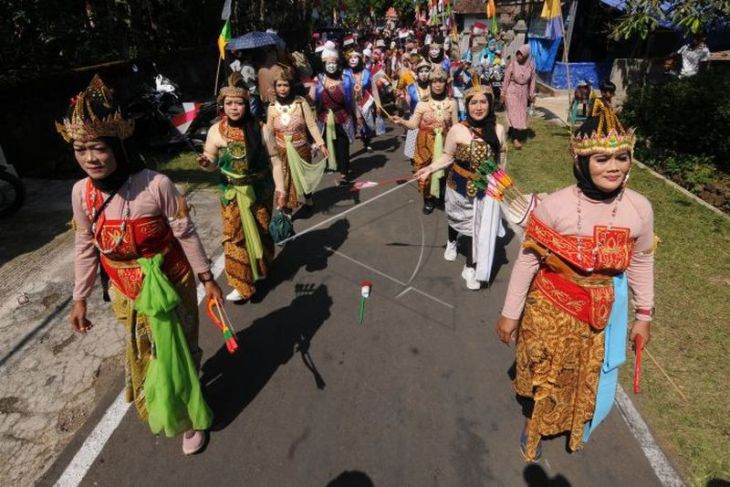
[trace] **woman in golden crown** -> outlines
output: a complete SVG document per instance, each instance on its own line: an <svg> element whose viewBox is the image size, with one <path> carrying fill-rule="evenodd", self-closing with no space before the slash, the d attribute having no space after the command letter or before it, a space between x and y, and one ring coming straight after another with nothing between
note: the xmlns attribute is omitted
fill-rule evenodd
<svg viewBox="0 0 730 487"><path fill-rule="evenodd" d="M227 300L236 302L250 299L256 291L256 282L265 278L274 254L274 244L268 231L273 203L272 172L269 161L267 147L263 139L259 124L251 115L248 104L249 94L238 73L232 73L227 85L220 90L218 100L223 109L224 115L220 121L212 125L208 133L203 153L197 160L204 169L211 171L219 170L221 174L221 204L223 224L222 233L227 281L234 290L226 296ZM274 167L273 180L282 183L281 165Z"/></svg>
<svg viewBox="0 0 730 487"><path fill-rule="evenodd" d="M426 182L432 174L449 167L445 198L445 205L448 221L448 237L444 258L449 261L455 261L457 256L457 238L461 234L466 241L466 263L461 274L469 290L480 290L482 281L489 283L497 237L503 236L505 231L501 221L499 205L485 194L485 190L478 185L485 165L504 165L505 130L496 120L493 95L490 88L478 84L466 92L467 119L451 127L446 138L442 157L416 172L414 176Z"/></svg>
<svg viewBox="0 0 730 487"><path fill-rule="evenodd" d="M141 418L148 421L154 434L163 432L168 436L183 434L183 450L185 454L195 453L203 447L206 431L212 423L212 415L202 396L197 374L202 352L198 346L198 312L195 276L204 284L208 298L222 300L221 290L214 280L207 257L189 215L185 199L166 176L144 168L140 158L124 141L133 133L133 121L124 120L111 92L96 75L88 88L73 99L66 118L56 126L64 139L73 145L75 158L88 177L76 183L72 191L75 237L75 270L74 303L70 318L73 329L82 334L89 332L94 325L88 320L86 300L92 291L99 263L110 278L112 309L126 329L126 352L125 363L127 400L134 403Z"/></svg>
<svg viewBox="0 0 730 487"><path fill-rule="evenodd" d="M447 96L447 86L448 74L437 64L430 72L430 96L417 104L413 115L407 120L394 116L390 120L409 129L418 129L414 159L414 172L428 165L434 160L438 160L443 152L443 142L451 126L458 123L458 110L456 102L451 98ZM419 181L419 189L424 199L423 212L428 215L433 211L436 202L441 196L441 181L443 177L443 172L432 174L430 180Z"/></svg>
<svg viewBox="0 0 730 487"><path fill-rule="evenodd" d="M653 276L655 239L651 204L644 196L627 188L635 139L632 131L626 131L609 107L585 121L572 141L574 184L545 197L530 215L521 251L513 269L502 314L496 325L497 334L504 344L516 339L516 375L513 388L524 401L526 420L519 444L526 461L535 461L541 456L541 438L569 431L569 449L578 450L610 410L614 397L619 366L625 359L628 324L628 287L633 291L635 314L630 333L631 340L641 335L644 345L648 344L654 297Z"/></svg>
<svg viewBox="0 0 730 487"><path fill-rule="evenodd" d="M306 207L313 208L312 194L320 180L325 168L325 160L316 165L312 164L312 149L309 142L310 136L318 149L327 158L329 154L318 128L312 111L305 98L292 94L292 76L286 68L274 79L275 101L268 107L266 127L271 134L269 151L272 157L273 172L274 176L282 176L281 180L275 179L275 203L278 209L283 209L289 213L300 206L300 200L304 200Z"/></svg>

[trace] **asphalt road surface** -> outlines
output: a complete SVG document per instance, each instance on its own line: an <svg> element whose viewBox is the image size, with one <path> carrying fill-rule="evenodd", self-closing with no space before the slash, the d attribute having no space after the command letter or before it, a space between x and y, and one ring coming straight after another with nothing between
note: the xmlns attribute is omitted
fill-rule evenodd
<svg viewBox="0 0 730 487"><path fill-rule="evenodd" d="M357 486L606 486L661 485L616 408L580 453L567 454L565 435L546 442L541 462L525 466L517 446L523 419L509 380L514 350L498 342L493 329L504 299L509 273L520 244L512 231L500 242L494 283L478 292L468 291L461 276L463 254L454 263L443 260L447 221L442 210L423 216L415 184L365 189L358 195L334 186L334 177L328 174L315 197L316 213L295 221L300 236L279 251L272 274L252 303L226 306L237 329L240 351L230 357L218 332L201 312L201 345L206 352L202 368L203 384L217 418L206 451L191 457L182 456L179 438L154 437L131 407L84 478L82 485L118 486L133 485ZM375 152L358 151L352 164L358 176L376 181L408 174L410 167L402 155L402 139L391 133L374 141ZM90 429L88 425L43 481L52 484ZM363 325L357 322L361 280L374 282Z"/></svg>

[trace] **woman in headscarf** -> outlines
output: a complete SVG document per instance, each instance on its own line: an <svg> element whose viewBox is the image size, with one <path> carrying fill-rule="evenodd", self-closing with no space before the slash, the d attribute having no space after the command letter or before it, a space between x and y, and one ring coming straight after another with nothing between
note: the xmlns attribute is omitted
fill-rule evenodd
<svg viewBox="0 0 730 487"><path fill-rule="evenodd" d="M293 79L288 69L284 69L274 81L276 101L268 107L266 129L271 134L269 151L272 156L273 173L275 177L275 203L278 209L284 209L288 214L300 206L300 200L304 200L306 207L313 208L312 194L319 182L324 171L326 160L312 166L312 149L309 142L309 136L326 158L329 154L318 128L312 111L305 98L293 95L292 88ZM279 175L283 178L280 182L276 179Z"/></svg>
<svg viewBox="0 0 730 487"><path fill-rule="evenodd" d="M499 205L492 199L485 196L486 185L481 174L487 165L504 165L505 147L505 129L496 120L492 93L489 87L478 84L466 91L467 119L451 127L446 138L442 157L416 172L415 177L427 181L431 174L451 166L447 179L445 205L448 221L448 237L444 258L448 261L454 261L457 256L457 239L460 233L466 240L466 263L461 274L468 289L479 290L482 282L489 282L497 237L503 236L505 231L501 221Z"/></svg>
<svg viewBox="0 0 730 487"><path fill-rule="evenodd" d="M154 434L163 432L168 436L183 434L183 452L188 455L199 451L205 443L205 432L211 425L212 415L202 396L197 370L203 352L198 347L198 308L195 279L196 273L210 299L222 300L221 290L213 278L208 259L188 213L187 202L167 176L144 168L140 158L124 141L132 135L134 123L123 118L111 91L96 75L86 90L73 99L66 118L56 127L66 141L73 144L75 158L88 177L76 183L72 191L75 237L75 282L70 320L74 331L85 334L94 326L87 318L86 300L91 293L99 263L110 278L113 311L126 328L125 376L127 400L134 403L140 417L147 421Z"/></svg>
<svg viewBox="0 0 730 487"><path fill-rule="evenodd" d="M411 130L418 129L413 167L415 172L428 165L434 160L438 160L443 152L444 139L450 127L458 122L458 110L456 102L451 98L447 96L447 85L448 75L440 66L436 66L430 73L430 95L426 100L418 102L414 112L410 119L406 120L396 116L390 120ZM433 212L436 203L441 197L441 181L443 177L443 172L433 175L429 181L419 181L419 189L423 198L423 213L428 214Z"/></svg>
<svg viewBox="0 0 730 487"><path fill-rule="evenodd" d="M269 226L273 201L272 188L272 176L267 147L263 140L259 123L252 116L248 107L249 93L235 72L229 77L228 85L220 89L218 100L223 109L224 115L220 121L212 125L208 133L203 153L197 160L203 168L210 171L220 170L221 208L223 223L222 234L227 281L234 290L226 296L227 300L236 302L250 299L256 291L256 282L265 278L274 253L274 244L269 234ZM284 182L280 166L274 166L275 173L273 181Z"/></svg>
<svg viewBox="0 0 730 487"><path fill-rule="evenodd" d="M631 339L641 335L644 345L648 344L654 297L653 274L655 240L651 204L644 196L627 188L635 139L633 132L624 130L614 113L607 109L598 117L585 120L572 142L576 183L545 197L530 216L521 251L513 269L501 317L495 327L499 337L505 344L516 338L516 375L513 388L524 400L526 422L519 442L526 462L540 458L542 437L569 432L569 448L578 450L610 410L614 397L619 366L625 359L628 318L628 286L633 292L635 311Z"/></svg>
<svg viewBox="0 0 730 487"><path fill-rule="evenodd" d="M528 124L528 105L535 102L536 76L535 66L530 58L530 50L529 45L525 44L518 49L514 59L508 65L505 73L502 91L502 101L505 105L509 127L509 135L515 148L521 148L526 139Z"/></svg>

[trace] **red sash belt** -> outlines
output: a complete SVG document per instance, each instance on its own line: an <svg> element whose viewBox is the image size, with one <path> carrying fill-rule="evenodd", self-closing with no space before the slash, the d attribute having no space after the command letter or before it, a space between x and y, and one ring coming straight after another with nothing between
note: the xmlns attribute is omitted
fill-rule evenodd
<svg viewBox="0 0 730 487"><path fill-rule="evenodd" d="M604 285L600 284L580 285L570 280L561 274L551 271L547 268L543 268L538 273L534 281L537 289L554 305L565 312L599 330L603 329L608 322L614 299L614 291L611 283Z"/></svg>

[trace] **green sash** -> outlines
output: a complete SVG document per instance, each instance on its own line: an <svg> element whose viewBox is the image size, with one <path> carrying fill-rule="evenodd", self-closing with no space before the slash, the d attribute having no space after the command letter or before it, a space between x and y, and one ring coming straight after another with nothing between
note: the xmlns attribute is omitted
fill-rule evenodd
<svg viewBox="0 0 730 487"><path fill-rule="evenodd" d="M437 128L433 131L435 132L434 145L431 161L432 164L440 160L443 153L444 140L443 137L443 128ZM441 188L440 181L445 175L445 171L442 168L431 175L430 186L430 195L436 198L441 198Z"/></svg>
<svg viewBox="0 0 730 487"><path fill-rule="evenodd" d="M157 254L151 258L139 258L138 262L144 275L142 288L134 304L135 309L147 317L153 335L154 355L149 364L143 387L148 414L148 422L153 433L157 434L164 431L166 436L171 437L191 429L198 430L210 429L213 415L203 397L196 368L175 308L181 303L181 298L161 268L163 260L162 254Z"/></svg>
<svg viewBox="0 0 730 487"><path fill-rule="evenodd" d="M229 200L235 199L238 206L241 219L245 242L251 268L253 278L254 282L260 279L259 268L259 262L263 256L263 247L255 218L250 208L256 200L256 196L252 185L238 185L230 184L224 194L225 198Z"/></svg>

